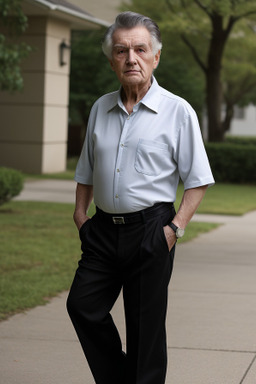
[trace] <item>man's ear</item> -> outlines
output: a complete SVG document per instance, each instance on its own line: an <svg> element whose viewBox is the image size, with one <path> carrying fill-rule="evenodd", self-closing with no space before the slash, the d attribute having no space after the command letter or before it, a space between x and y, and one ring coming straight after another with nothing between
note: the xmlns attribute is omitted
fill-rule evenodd
<svg viewBox="0 0 256 384"><path fill-rule="evenodd" d="M115 71L113 63L114 62L110 59L108 59L109 62L112 70Z"/></svg>
<svg viewBox="0 0 256 384"><path fill-rule="evenodd" d="M155 54L154 59L154 64L153 62L154 69L156 69L160 61L161 50L160 50Z"/></svg>

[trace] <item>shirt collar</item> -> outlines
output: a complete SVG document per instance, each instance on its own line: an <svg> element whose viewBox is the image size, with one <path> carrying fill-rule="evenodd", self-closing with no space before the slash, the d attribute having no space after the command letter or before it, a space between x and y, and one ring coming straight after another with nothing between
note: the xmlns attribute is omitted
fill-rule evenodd
<svg viewBox="0 0 256 384"><path fill-rule="evenodd" d="M152 83L150 88L146 94L140 102L148 108L157 113L158 113L158 111L160 100L160 96L159 98L160 92L160 86L159 86L157 81L153 75L152 78Z"/></svg>
<svg viewBox="0 0 256 384"><path fill-rule="evenodd" d="M152 82L151 86L146 94L143 98L144 99L140 100L138 104L142 104L156 113L158 113L158 111L160 100L160 86L159 86L157 81L153 75L152 78ZM117 106L121 107L120 108L125 110L121 97L121 93L122 87L120 87L118 92L112 93L113 97L109 104L108 112L109 111L110 111L116 107Z"/></svg>

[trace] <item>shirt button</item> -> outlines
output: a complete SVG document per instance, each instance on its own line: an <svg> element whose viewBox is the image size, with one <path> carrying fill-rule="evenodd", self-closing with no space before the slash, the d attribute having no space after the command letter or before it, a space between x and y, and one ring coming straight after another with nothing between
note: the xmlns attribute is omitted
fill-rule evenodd
<svg viewBox="0 0 256 384"><path fill-rule="evenodd" d="M119 198L119 195L117 194L116 193L115 198Z"/></svg>
<svg viewBox="0 0 256 384"><path fill-rule="evenodd" d="M117 169L118 174L120 171L120 169Z"/></svg>
<svg viewBox="0 0 256 384"><path fill-rule="evenodd" d="M124 144L122 142L121 147L124 147Z"/></svg>
<svg viewBox="0 0 256 384"><path fill-rule="evenodd" d="M130 118L130 114L127 118L128 121Z"/></svg>

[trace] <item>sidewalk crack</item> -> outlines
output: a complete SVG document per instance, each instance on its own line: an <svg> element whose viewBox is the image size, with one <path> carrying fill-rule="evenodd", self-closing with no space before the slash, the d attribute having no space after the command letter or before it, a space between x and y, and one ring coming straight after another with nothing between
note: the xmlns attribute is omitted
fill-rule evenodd
<svg viewBox="0 0 256 384"><path fill-rule="evenodd" d="M239 383L240 384L242 384L247 376L256 359L256 355L255 355L247 369L244 374L244 375Z"/></svg>

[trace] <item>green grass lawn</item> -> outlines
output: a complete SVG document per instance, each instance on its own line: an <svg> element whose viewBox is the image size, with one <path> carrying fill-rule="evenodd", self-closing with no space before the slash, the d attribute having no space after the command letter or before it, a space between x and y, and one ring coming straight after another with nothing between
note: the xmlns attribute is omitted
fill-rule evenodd
<svg viewBox="0 0 256 384"><path fill-rule="evenodd" d="M249 211L256 210L256 185L248 185L226 184L218 183L208 189L204 198L198 209L197 213L208 213L212 214L233 215L242 215ZM183 193L183 189L182 185L179 185L177 196L177 200L176 207L180 203L181 197Z"/></svg>
<svg viewBox="0 0 256 384"><path fill-rule="evenodd" d="M52 297L58 293L69 288L80 256L80 241L72 218L74 205L70 204L27 202L12 201L0 207L0 319L4 319L13 314L46 302ZM256 208L256 186L228 185L219 184L209 189L198 211L202 213L214 213L240 215ZM186 242L202 233L216 228L216 224L191 222L188 227L185 235L181 242ZM176 206L179 204L183 191L180 185ZM91 216L95 211L92 204L90 211Z"/></svg>
<svg viewBox="0 0 256 384"><path fill-rule="evenodd" d="M69 204L58 204L18 202L12 202L0 207L0 318L4 318L8 315L46 302L48 298L53 296L69 287L80 251L80 246L76 229L72 222L73 206Z"/></svg>

